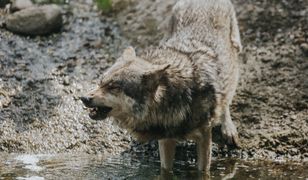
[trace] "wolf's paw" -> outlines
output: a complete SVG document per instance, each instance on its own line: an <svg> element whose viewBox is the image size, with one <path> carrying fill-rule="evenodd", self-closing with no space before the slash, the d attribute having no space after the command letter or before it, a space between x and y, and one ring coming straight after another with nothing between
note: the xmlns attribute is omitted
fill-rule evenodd
<svg viewBox="0 0 308 180"><path fill-rule="evenodd" d="M239 148L240 146L240 144L238 134L236 127L232 121L231 120L229 121L223 122L221 128L223 137L226 142L227 145L231 147Z"/></svg>

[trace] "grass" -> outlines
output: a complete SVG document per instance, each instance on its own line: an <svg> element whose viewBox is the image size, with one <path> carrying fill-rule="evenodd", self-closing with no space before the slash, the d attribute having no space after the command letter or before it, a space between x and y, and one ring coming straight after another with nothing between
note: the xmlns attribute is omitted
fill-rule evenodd
<svg viewBox="0 0 308 180"><path fill-rule="evenodd" d="M100 9L105 13L109 13L112 9L112 0L96 0L97 5L99 9Z"/></svg>

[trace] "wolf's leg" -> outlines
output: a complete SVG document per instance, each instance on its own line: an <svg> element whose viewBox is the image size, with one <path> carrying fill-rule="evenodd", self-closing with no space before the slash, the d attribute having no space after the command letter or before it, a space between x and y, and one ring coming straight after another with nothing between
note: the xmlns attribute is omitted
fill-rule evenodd
<svg viewBox="0 0 308 180"><path fill-rule="evenodd" d="M241 52L242 50L242 48L240 36L238 24L236 17L235 11L233 9L231 20L231 39L232 45L239 51L237 52Z"/></svg>
<svg viewBox="0 0 308 180"><path fill-rule="evenodd" d="M159 143L159 150L160 154L161 168L165 170L170 171L172 170L174 157L175 153L176 141L173 139L163 139L158 141Z"/></svg>
<svg viewBox="0 0 308 180"><path fill-rule="evenodd" d="M227 142L228 145L232 145L236 147L239 147L239 142L238 133L236 127L233 122L231 118L229 107L229 105L226 105L222 114L222 127L221 125L222 134L224 138Z"/></svg>
<svg viewBox="0 0 308 180"><path fill-rule="evenodd" d="M203 134L203 138L201 138L197 143L198 162L197 160L198 169L200 171L204 171L205 175L209 176L210 172L211 155L212 147L212 129L210 126Z"/></svg>

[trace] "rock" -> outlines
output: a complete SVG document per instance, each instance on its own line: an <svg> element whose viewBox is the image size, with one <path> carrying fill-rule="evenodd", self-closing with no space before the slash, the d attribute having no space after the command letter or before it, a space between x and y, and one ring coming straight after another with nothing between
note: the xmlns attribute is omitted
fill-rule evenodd
<svg viewBox="0 0 308 180"><path fill-rule="evenodd" d="M297 116L296 115L292 115L290 116L291 120L296 120L297 118Z"/></svg>
<svg viewBox="0 0 308 180"><path fill-rule="evenodd" d="M6 28L10 31L11 31L18 34L34 36L37 35L47 35L60 30L63 24L62 16L60 7L56 5L43 5L45 6L35 7L31 7L14 13L8 16L5 21Z"/></svg>
<svg viewBox="0 0 308 180"><path fill-rule="evenodd" d="M9 2L10 4L10 0L0 0L0 8L4 8Z"/></svg>
<svg viewBox="0 0 308 180"><path fill-rule="evenodd" d="M0 90L0 108L3 108L8 107L11 102L11 98L9 98L9 96L7 92L1 89Z"/></svg>
<svg viewBox="0 0 308 180"><path fill-rule="evenodd" d="M66 76L63 81L63 85L67 86L70 85L70 81L68 76Z"/></svg>
<svg viewBox="0 0 308 180"><path fill-rule="evenodd" d="M14 11L18 11L24 9L29 8L33 6L33 4L31 0L14 0L12 3L11 9L14 13Z"/></svg>
<svg viewBox="0 0 308 180"><path fill-rule="evenodd" d="M308 54L308 43L302 43L300 46L303 51L307 54Z"/></svg>

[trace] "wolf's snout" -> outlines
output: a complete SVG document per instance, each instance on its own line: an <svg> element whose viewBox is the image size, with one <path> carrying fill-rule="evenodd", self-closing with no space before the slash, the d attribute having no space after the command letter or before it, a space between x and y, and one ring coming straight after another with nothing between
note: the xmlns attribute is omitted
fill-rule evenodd
<svg viewBox="0 0 308 180"><path fill-rule="evenodd" d="M80 99L84 104L85 106L90 107L92 103L93 99L92 97L80 97Z"/></svg>

